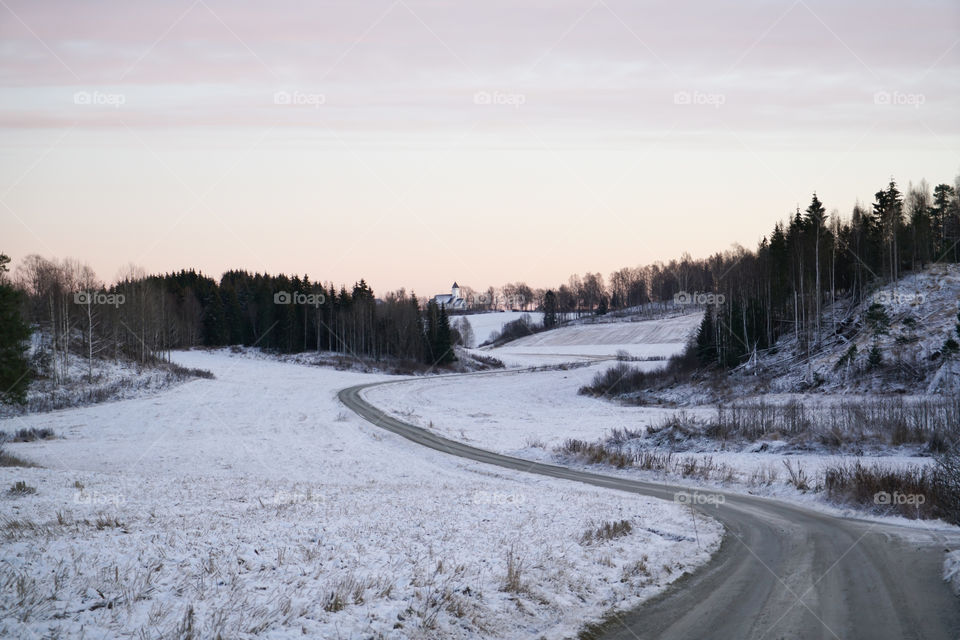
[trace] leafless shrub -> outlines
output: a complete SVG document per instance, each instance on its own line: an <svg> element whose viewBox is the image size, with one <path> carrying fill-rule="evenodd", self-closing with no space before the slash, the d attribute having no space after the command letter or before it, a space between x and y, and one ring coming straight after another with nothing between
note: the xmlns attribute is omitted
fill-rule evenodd
<svg viewBox="0 0 960 640"><path fill-rule="evenodd" d="M629 357L623 358L618 354L618 362L613 366L596 374L590 384L579 389L579 394L600 397L616 397L627 396L650 389L658 389L670 385L688 381L698 365L695 354L688 348L681 354L668 358L666 366L648 371L625 364Z"/></svg>
<svg viewBox="0 0 960 640"><path fill-rule="evenodd" d="M650 578L650 571L648 565L649 558L645 553L640 559L623 567L622 571L621 582L628 582L632 579L640 577L645 578Z"/></svg>
<svg viewBox="0 0 960 640"><path fill-rule="evenodd" d="M807 492L810 488L809 479L806 473L799 463L794 467L793 462L788 459L784 459L783 464L787 471L789 478L788 482L801 492Z"/></svg>
<svg viewBox="0 0 960 640"><path fill-rule="evenodd" d="M500 590L506 592L519 594L527 591L529 587L523 582L524 562L512 547L507 553L506 560L506 573L504 579L501 584Z"/></svg>
<svg viewBox="0 0 960 640"><path fill-rule="evenodd" d="M215 377L211 371L198 368L188 368L172 362L159 362L157 367L172 374L173 378L178 381L186 380L194 378L211 379Z"/></svg>
<svg viewBox="0 0 960 640"><path fill-rule="evenodd" d="M327 593L322 602L323 610L330 612L337 612L352 604L357 605L365 603L368 590L373 590L378 597L386 596L392 591L393 583L382 578L371 577L361 578L351 574L332 582Z"/></svg>
<svg viewBox="0 0 960 640"><path fill-rule="evenodd" d="M949 449L937 457L934 472L938 494L938 506L944 519L955 524L960 524L960 443Z"/></svg>
<svg viewBox="0 0 960 640"><path fill-rule="evenodd" d="M700 437L724 441L788 440L797 443L819 443L836 449L849 444L923 445L930 452L943 452L960 439L960 396L907 401L901 398L882 398L874 400L844 402L812 409L797 401L780 404L761 402L718 405L715 416L704 422L681 411L667 417L658 425L649 429L649 434L664 444L676 443Z"/></svg>
<svg viewBox="0 0 960 640"><path fill-rule="evenodd" d="M954 523L960 523L960 514L957 510L957 486L960 469L957 465L955 451L941 458L937 465L928 467L913 465L900 468L891 468L877 463L867 466L860 462L837 464L824 470L823 485L827 497L836 502L864 506L876 512L899 515L910 518L941 518Z"/></svg>
<svg viewBox="0 0 960 640"><path fill-rule="evenodd" d="M581 544L588 545L593 543L611 540L628 535L632 532L632 524L627 520L605 522L597 527L586 530L579 540Z"/></svg>
<svg viewBox="0 0 960 640"><path fill-rule="evenodd" d="M635 459L635 464L642 469L651 471L666 472L672 470L674 466L673 454L671 452L661 453L645 450L638 453Z"/></svg>
<svg viewBox="0 0 960 640"><path fill-rule="evenodd" d="M771 466L767 466L765 467L759 467L753 470L748 480L748 484L751 486L771 486L778 480L778 474L776 469Z"/></svg>
<svg viewBox="0 0 960 640"><path fill-rule="evenodd" d="M489 369L501 369L505 368L505 364L500 359L490 356L478 353L471 353L469 356Z"/></svg>
<svg viewBox="0 0 960 640"><path fill-rule="evenodd" d="M2 442L0 442L0 467L36 467L36 464L23 459L10 453L5 448Z"/></svg>
<svg viewBox="0 0 960 640"><path fill-rule="evenodd" d="M26 484L24 481L16 481L8 490L8 494L15 496L24 496L34 494L38 491L36 488Z"/></svg>
<svg viewBox="0 0 960 640"><path fill-rule="evenodd" d="M631 429L627 427L617 428L612 429L608 438L609 442L615 445L621 445L633 440L642 438L645 432L641 429Z"/></svg>
<svg viewBox="0 0 960 640"><path fill-rule="evenodd" d="M628 455L606 447L599 443L588 443L584 441L575 439L567 439L559 449L561 453L572 456L590 464L608 464L621 469L632 464L632 458Z"/></svg>
<svg viewBox="0 0 960 640"><path fill-rule="evenodd" d="M31 442L38 440L54 439L56 436L52 429L46 428L22 428L11 434L0 431L0 443L5 442L12 442L16 443Z"/></svg>
<svg viewBox="0 0 960 640"><path fill-rule="evenodd" d="M102 515L97 517L93 524L99 530L110 528L116 528L123 529L127 526L115 517L104 516Z"/></svg>

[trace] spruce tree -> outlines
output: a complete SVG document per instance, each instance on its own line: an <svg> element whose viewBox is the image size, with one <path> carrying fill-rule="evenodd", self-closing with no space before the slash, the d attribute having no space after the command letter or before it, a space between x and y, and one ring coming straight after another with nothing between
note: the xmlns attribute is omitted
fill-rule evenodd
<svg viewBox="0 0 960 640"><path fill-rule="evenodd" d="M554 327L558 324L557 313L557 297L553 290L549 290L544 294L543 307L544 316L543 319L543 324L544 328L549 329Z"/></svg>
<svg viewBox="0 0 960 640"><path fill-rule="evenodd" d="M436 335L436 342L434 351L435 355L434 364L446 364L455 360L451 330L448 316L445 310L445 305L440 305Z"/></svg>
<svg viewBox="0 0 960 640"><path fill-rule="evenodd" d="M10 258L0 253L0 402L8 404L23 404L26 400L26 394L30 380L30 367L27 357L28 341L32 331L21 315L21 309L24 301L22 292L9 285L3 280Z"/></svg>
<svg viewBox="0 0 960 640"><path fill-rule="evenodd" d="M714 324L711 311L708 308L705 313L696 337L696 354L701 365L708 365L716 361L716 344Z"/></svg>

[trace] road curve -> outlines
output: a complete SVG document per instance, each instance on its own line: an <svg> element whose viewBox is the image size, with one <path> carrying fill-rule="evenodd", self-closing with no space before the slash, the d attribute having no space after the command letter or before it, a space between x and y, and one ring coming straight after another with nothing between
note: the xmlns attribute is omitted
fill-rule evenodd
<svg viewBox="0 0 960 640"><path fill-rule="evenodd" d="M960 546L960 535L831 516L775 500L724 492L725 504L699 508L723 523L728 531L719 550L707 564L632 611L611 614L606 622L591 630L588 636L612 640L791 639L904 639L960 640L960 603L941 578L944 550ZM362 399L362 389L409 380L352 386L339 392L339 400L367 421L421 445L456 456L519 471L672 500L677 491L694 489L599 474L502 455L457 442L394 418Z"/></svg>

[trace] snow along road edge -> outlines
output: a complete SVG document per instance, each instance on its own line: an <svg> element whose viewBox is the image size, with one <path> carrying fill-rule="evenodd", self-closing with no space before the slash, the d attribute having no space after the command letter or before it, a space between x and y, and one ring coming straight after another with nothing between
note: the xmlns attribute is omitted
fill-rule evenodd
<svg viewBox="0 0 960 640"><path fill-rule="evenodd" d="M755 638L778 637L866 639L905 638L955 639L960 633L960 604L941 577L944 550L960 545L960 534L912 529L881 523L831 516L772 499L713 491L708 492L723 497L723 504L694 507L725 524L727 534L721 547L710 562L634 610L610 615L607 622L592 630L591 637L618 639ZM367 402L360 393L368 387L409 381L405 379L352 386L337 393L341 402L368 422L423 446L463 458L510 469L674 501L677 492L706 493L696 488L620 478L507 456L454 441L396 419Z"/></svg>

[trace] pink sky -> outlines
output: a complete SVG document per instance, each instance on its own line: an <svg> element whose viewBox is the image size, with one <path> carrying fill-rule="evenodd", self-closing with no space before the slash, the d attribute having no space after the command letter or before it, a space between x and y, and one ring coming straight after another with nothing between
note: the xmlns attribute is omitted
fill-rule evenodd
<svg viewBox="0 0 960 640"><path fill-rule="evenodd" d="M155 272L193 266L215 276L227 268L296 273L347 284L364 276L379 292L404 286L423 294L445 290L453 280L479 288L522 279L537 287L555 284L574 272L613 270L682 254L703 255L738 242L749 247L815 189L827 205L847 216L856 198L868 200L887 180L949 182L960 172L960 8L954 0L911 2L625 2L612 0L479 2L391 1L241 3L212 0L153 2L1 1L0 13L0 250L18 260L29 253L82 259L108 281L130 262Z"/></svg>

